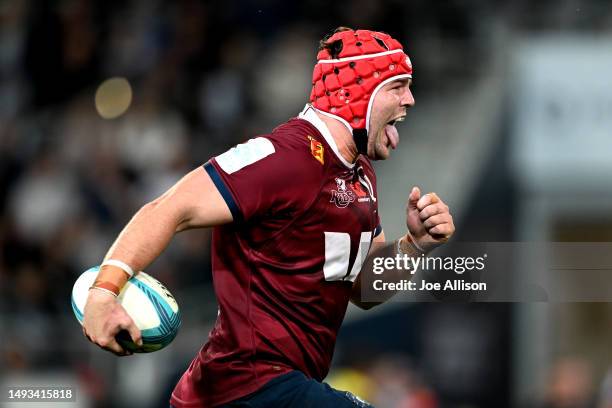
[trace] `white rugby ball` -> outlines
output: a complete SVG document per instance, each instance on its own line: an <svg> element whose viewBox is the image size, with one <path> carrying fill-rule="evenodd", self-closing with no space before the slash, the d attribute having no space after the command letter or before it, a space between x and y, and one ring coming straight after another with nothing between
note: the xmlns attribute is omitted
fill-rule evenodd
<svg viewBox="0 0 612 408"><path fill-rule="evenodd" d="M118 302L122 305L141 331L143 346L139 347L132 341L128 331L121 331L116 337L118 343L127 350L143 353L157 351L168 345L177 335L181 322L181 318L178 304L172 295L158 280L143 272L139 272L129 279L118 296ZM99 272L99 265L89 269L81 274L73 286L71 301L73 311L78 321L82 324L84 308L90 288Z"/></svg>

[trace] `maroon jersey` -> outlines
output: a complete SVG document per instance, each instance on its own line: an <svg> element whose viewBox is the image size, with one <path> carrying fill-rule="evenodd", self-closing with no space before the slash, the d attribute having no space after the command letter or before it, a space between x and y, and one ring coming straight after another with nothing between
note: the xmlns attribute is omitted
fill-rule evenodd
<svg viewBox="0 0 612 408"><path fill-rule="evenodd" d="M345 313L353 284L379 224L375 175L369 160L362 156L352 165L340 156L329 130L309 106L299 116L278 127L270 134L250 140L210 160L204 166L233 214L234 223L214 228L212 258L213 280L219 307L218 318L209 338L175 388L170 402L177 407L216 406L252 393L276 376L296 369L319 381L327 375L332 357L337 333Z"/></svg>

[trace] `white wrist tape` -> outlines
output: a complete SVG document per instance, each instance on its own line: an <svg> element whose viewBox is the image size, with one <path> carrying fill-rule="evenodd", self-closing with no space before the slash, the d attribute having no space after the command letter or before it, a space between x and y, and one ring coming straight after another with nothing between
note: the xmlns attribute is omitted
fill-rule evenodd
<svg viewBox="0 0 612 408"><path fill-rule="evenodd" d="M425 253L425 250L419 245L418 244L415 239L412 235L408 229L407 231L407 235L410 239L412 243L420 252Z"/></svg>
<svg viewBox="0 0 612 408"><path fill-rule="evenodd" d="M108 259L102 263L101 267L107 265L115 266L121 269L128 274L129 278L133 277L134 276L134 272L132 268L130 266L123 262L119 260L112 259Z"/></svg>
<svg viewBox="0 0 612 408"><path fill-rule="evenodd" d="M401 242L403 239L403 237L402 237L397 240L397 245L396 250L398 254L403 255L407 255L402 251L401 246Z"/></svg>

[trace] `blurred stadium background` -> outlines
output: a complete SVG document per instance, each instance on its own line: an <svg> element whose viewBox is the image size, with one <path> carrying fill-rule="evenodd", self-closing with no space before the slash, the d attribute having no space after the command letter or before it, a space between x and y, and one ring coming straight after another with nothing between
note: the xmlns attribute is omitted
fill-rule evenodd
<svg viewBox="0 0 612 408"><path fill-rule="evenodd" d="M519 1L479 0L419 1L210 1L56 1L0 0L0 385L68 385L76 387L79 399L69 407L165 407L173 384L204 341L217 313L210 280L209 250L210 230L189 231L178 235L167 251L147 270L171 288L182 308L185 323L176 341L162 352L117 359L86 342L68 304L71 285L82 270L99 263L117 233L141 205L159 195L183 174L236 143L268 130L300 111L306 101L319 38L339 25L385 30L403 42L415 66L414 92L417 103L400 129L402 142L390 161L377 164L384 227L389 238L402 234L405 199L412 184L437 192L450 204L458 227L457 241L612 241L612 4L607 0ZM329 382L340 388L350 389L380 407L427 408L461 407L612 408L612 308L610 303L394 303L364 313L351 307L340 335Z"/></svg>

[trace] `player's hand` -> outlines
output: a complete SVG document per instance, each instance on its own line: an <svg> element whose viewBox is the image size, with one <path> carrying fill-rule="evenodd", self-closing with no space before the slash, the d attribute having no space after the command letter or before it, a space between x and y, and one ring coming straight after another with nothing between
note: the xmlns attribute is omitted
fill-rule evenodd
<svg viewBox="0 0 612 408"><path fill-rule="evenodd" d="M122 330L127 330L135 344L142 346L141 333L131 318L124 309L117 301L115 297L109 294L96 290L90 290L88 298L84 309L83 328L83 333L90 341L98 346L119 356L132 355L130 351L126 350L116 341L115 336Z"/></svg>
<svg viewBox="0 0 612 408"><path fill-rule="evenodd" d="M406 210L407 218L407 226L410 233L416 242L417 245L427 252L444 243L453 235L455 228L452 217L449 211L449 207L433 192L421 196L419 187L413 187L409 196Z"/></svg>

